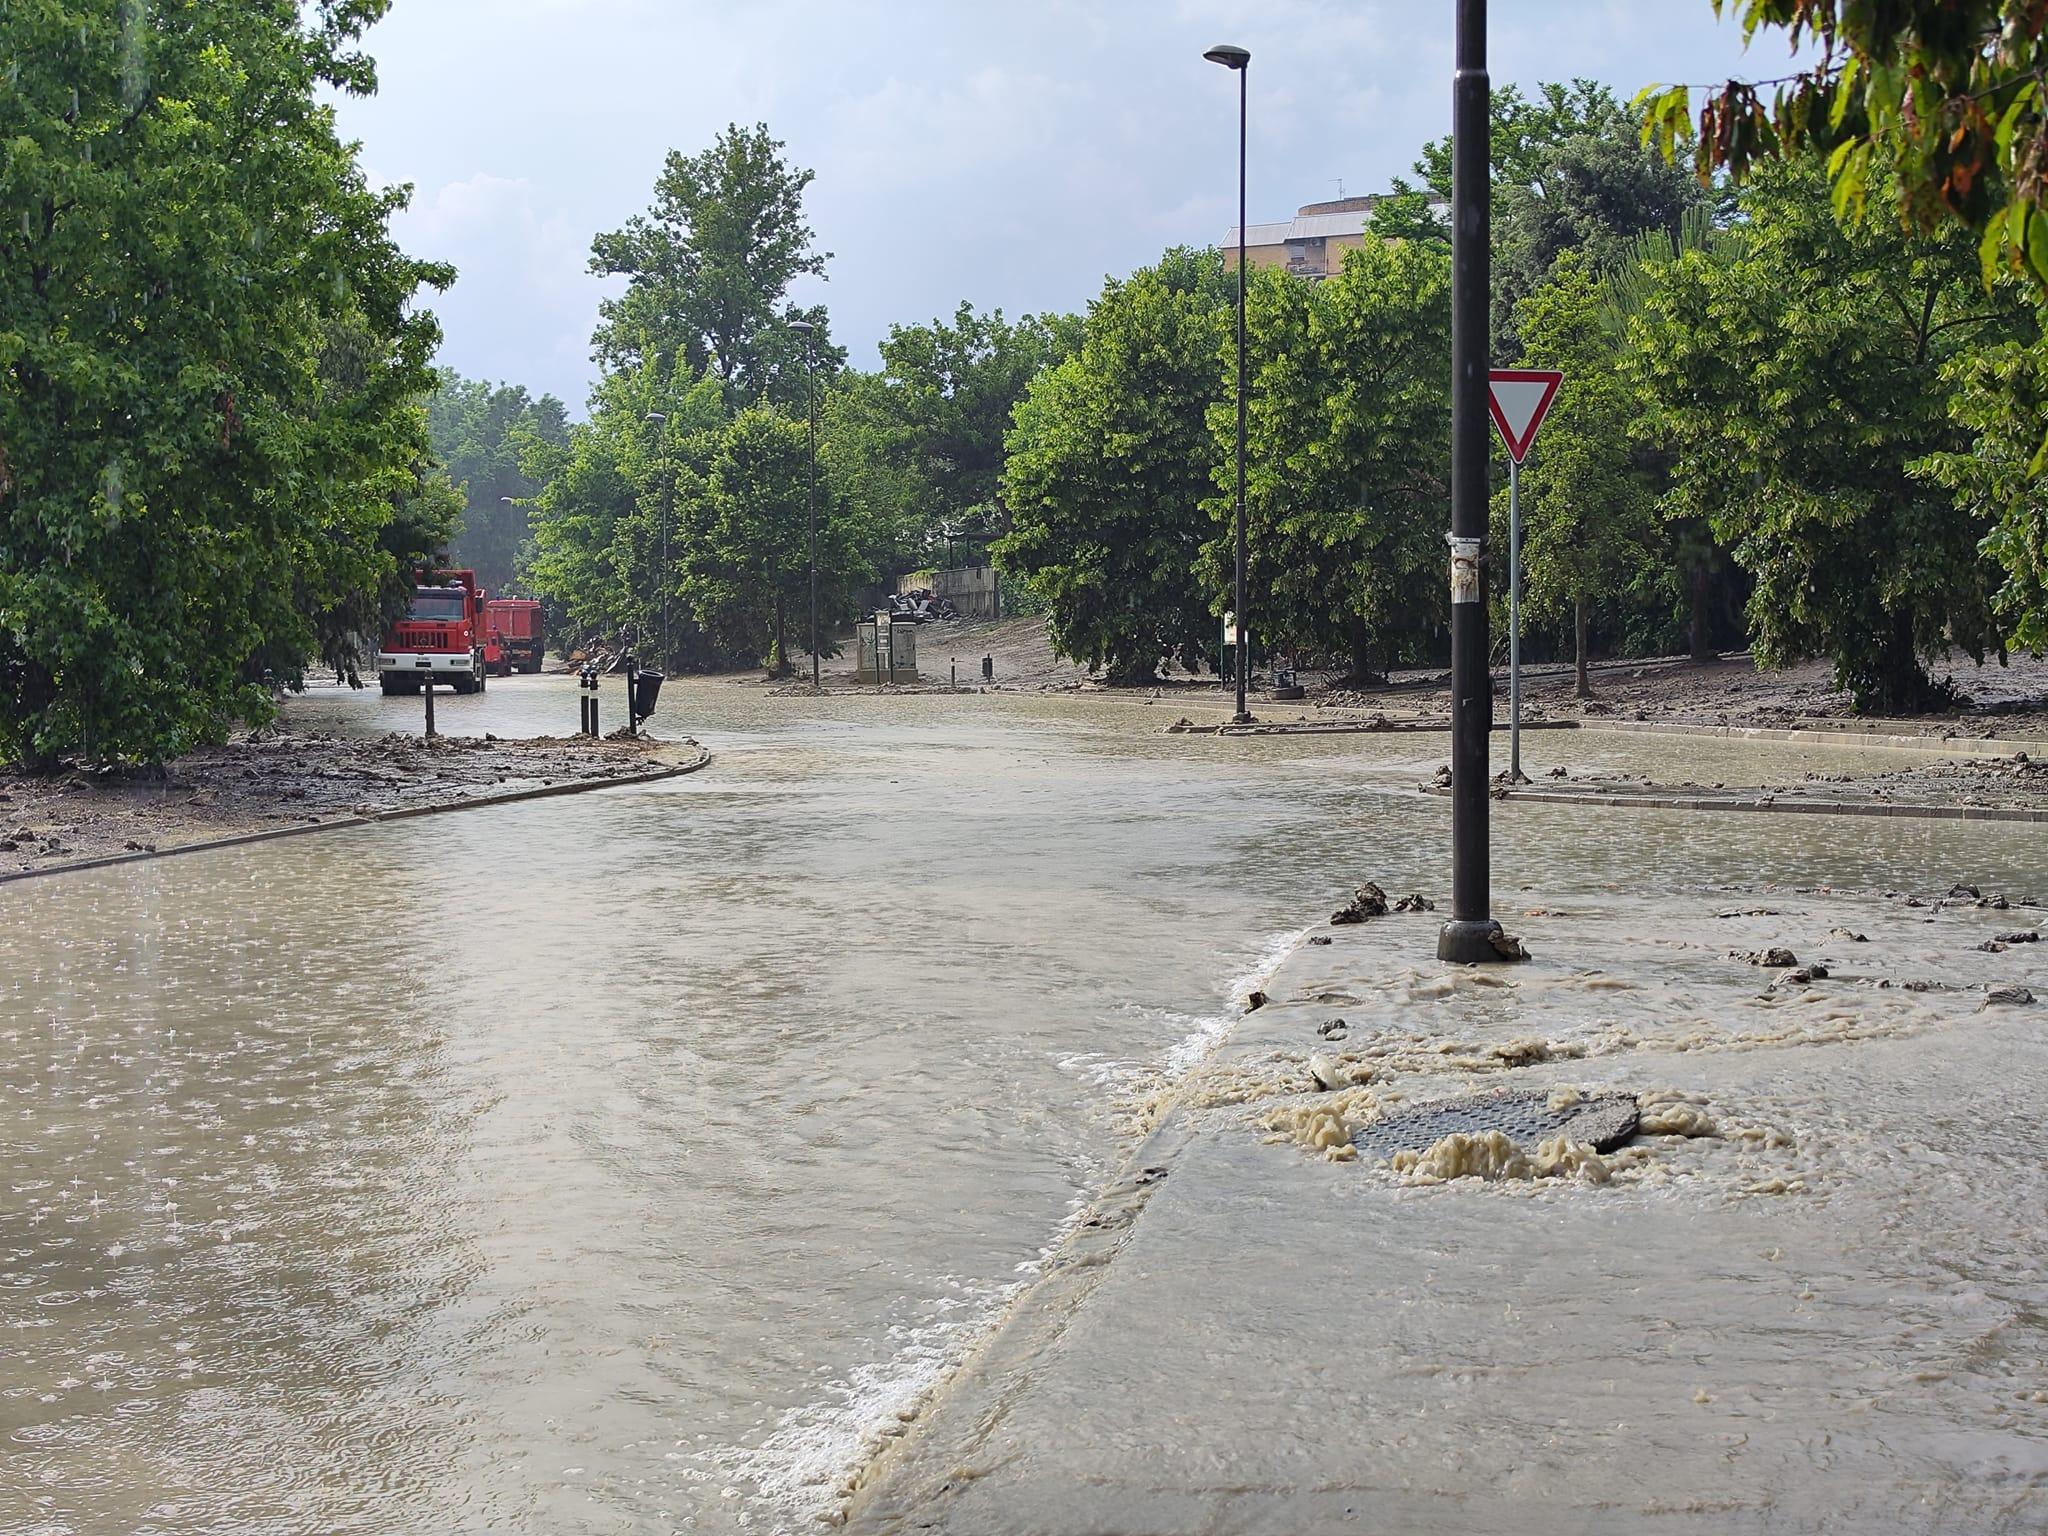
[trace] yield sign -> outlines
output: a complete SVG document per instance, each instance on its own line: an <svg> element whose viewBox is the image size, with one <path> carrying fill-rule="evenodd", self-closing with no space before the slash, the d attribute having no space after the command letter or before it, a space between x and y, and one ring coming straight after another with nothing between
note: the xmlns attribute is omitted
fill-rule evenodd
<svg viewBox="0 0 2048 1536"><path fill-rule="evenodd" d="M1562 383L1563 373L1552 370L1513 370L1493 369L1489 376L1489 406L1492 418L1513 461L1518 465L1524 461L1540 426Z"/></svg>

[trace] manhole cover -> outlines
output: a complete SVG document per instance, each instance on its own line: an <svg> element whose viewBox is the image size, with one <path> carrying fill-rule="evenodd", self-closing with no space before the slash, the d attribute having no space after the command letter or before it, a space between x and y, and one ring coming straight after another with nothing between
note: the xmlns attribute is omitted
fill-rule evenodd
<svg viewBox="0 0 2048 1536"><path fill-rule="evenodd" d="M1381 1161L1406 1148L1422 1152L1452 1133L1476 1134L1497 1129L1531 1152L1540 1142L1562 1134L1604 1153L1615 1149L1636 1131L1638 1117L1635 1096L1617 1093L1595 1095L1553 1110L1547 1090L1499 1090L1397 1109L1363 1127L1352 1138L1362 1158Z"/></svg>

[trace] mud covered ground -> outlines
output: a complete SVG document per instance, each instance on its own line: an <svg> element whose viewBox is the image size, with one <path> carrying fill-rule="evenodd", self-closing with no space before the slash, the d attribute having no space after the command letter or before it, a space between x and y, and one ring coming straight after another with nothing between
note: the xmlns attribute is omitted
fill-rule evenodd
<svg viewBox="0 0 2048 1536"><path fill-rule="evenodd" d="M2010 756L1979 759L1945 759L1886 770L1857 773L1788 773L1753 784L1736 785L1727 782L1661 781L1649 777L1608 774L1571 775L1561 767L1535 780L1534 790L1659 798L1675 795L1819 802L1846 805L1930 805L2048 811L2048 762L2021 751Z"/></svg>
<svg viewBox="0 0 2048 1536"><path fill-rule="evenodd" d="M1859 732L2048 739L2048 658L2017 656L1980 667L1961 655L1934 669L1936 677L1952 681L1964 700L1956 709L1897 721L1855 715L1850 697L1833 687L1829 663L1808 661L1776 672L1760 671L1746 654L1702 663L1676 658L1605 664L1592 671L1593 699L1574 698L1572 669L1562 666L1525 667L1523 683L1524 720L1577 718L1590 725L1611 719L1778 729L1834 729ZM1440 671L1395 674L1385 689L1353 690L1327 684L1309 694L1312 703L1329 710L1441 715L1448 712L1448 677ZM1497 710L1505 714L1507 682L1504 669L1496 668Z"/></svg>
<svg viewBox="0 0 2048 1536"><path fill-rule="evenodd" d="M694 743L566 738L439 737L431 741L400 734L364 739L317 734L263 733L194 753L160 770L71 770L41 778L0 771L0 878L121 853L156 851L234 835L421 806L443 804L574 781L613 779L695 757Z"/></svg>

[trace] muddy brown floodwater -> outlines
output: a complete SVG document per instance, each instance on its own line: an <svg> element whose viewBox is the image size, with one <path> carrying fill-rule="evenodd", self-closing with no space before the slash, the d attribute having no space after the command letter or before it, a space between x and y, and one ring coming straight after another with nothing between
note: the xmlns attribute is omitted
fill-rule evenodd
<svg viewBox="0 0 2048 1536"><path fill-rule="evenodd" d="M710 770L666 783L36 880L0 891L0 1520L8 1533L775 1530L801 1528L997 1313L1117 1158L1129 1101L1190 1064L1230 1023L1230 998L1359 877L1441 895L1446 805L1414 793L1441 744L1356 737L1244 740L1163 735L1164 714L1128 701L945 696L809 701L711 685L670 689L660 723L712 747ZM2048 842L1970 826L1824 824L1531 805L1500 811L1495 870L1503 907L1625 886L1672 920L1770 882L2048 890ZM1542 744L1540 761L1731 774L1785 758L1730 744L1586 736ZM443 728L540 735L575 715L569 680L540 677L450 704ZM310 730L386 731L405 702L323 693L295 703ZM1883 756L1845 751L1804 760L1860 766Z"/></svg>

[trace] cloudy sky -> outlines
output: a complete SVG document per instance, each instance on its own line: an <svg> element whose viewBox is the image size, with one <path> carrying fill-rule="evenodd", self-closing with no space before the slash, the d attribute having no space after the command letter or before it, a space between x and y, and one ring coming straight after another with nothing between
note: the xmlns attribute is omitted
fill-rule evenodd
<svg viewBox="0 0 2048 1536"><path fill-rule="evenodd" d="M1235 218L1235 94L1229 74L1200 58L1204 47L1227 40L1251 49L1250 218L1285 218L1302 202L1379 189L1449 123L1452 0L738 0L399 0L368 39L381 71L377 97L342 103L343 132L360 139L371 175L416 188L396 231L409 251L454 262L461 278L436 306L446 330L443 360L467 374L555 392L579 415L593 373L587 341L604 285L585 270L591 236L644 209L666 150L699 151L729 122L768 122L794 164L817 171L806 207L829 262L827 279L799 294L830 303L836 336L865 367L890 324L947 315L962 298L1011 313L1081 308L1106 274L1127 272L1175 243L1218 243ZM1493 0L1491 71L1496 84L1591 76L1628 95L1645 83L1780 73L1783 43L1771 39L1745 59L1737 27L1715 22L1709 0Z"/></svg>

